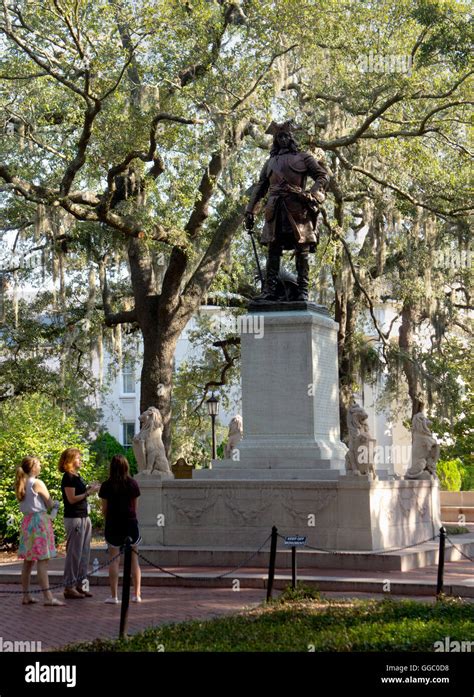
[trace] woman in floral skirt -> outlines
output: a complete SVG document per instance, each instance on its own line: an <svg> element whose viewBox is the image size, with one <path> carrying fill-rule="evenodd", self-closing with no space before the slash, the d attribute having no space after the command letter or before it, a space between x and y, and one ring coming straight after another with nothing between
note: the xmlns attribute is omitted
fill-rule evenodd
<svg viewBox="0 0 474 697"><path fill-rule="evenodd" d="M22 572L23 604L30 604L38 602L30 593L30 579L33 566L37 561L37 577L44 596L44 605L51 606L62 606L66 604L53 596L49 588L47 565L49 559L56 556L53 528L48 511L56 507L45 484L37 478L41 470L41 466L38 458L29 456L24 458L16 474L15 488L16 496L20 504L20 509L24 516L20 529L19 558L24 560Z"/></svg>

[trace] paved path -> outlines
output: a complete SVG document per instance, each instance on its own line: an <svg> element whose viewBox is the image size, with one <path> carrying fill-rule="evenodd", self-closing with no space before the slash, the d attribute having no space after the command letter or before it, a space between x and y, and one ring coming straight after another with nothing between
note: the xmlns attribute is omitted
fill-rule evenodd
<svg viewBox="0 0 474 697"><path fill-rule="evenodd" d="M117 638L119 629L120 617L120 605L108 605L103 602L110 594L107 586L91 587L94 598L67 601L66 607L46 607L41 604L21 605L21 595L0 595L0 636L4 641L41 641L41 650L57 648L72 643L103 638ZM165 587L161 588L143 588L143 600L141 604L130 603L129 618L129 634L135 633L153 625L195 619L206 619L239 612L246 607L254 607L265 599L264 590L243 589L239 592L221 588L203 589ZM0 584L0 590L19 590L16 584Z"/></svg>

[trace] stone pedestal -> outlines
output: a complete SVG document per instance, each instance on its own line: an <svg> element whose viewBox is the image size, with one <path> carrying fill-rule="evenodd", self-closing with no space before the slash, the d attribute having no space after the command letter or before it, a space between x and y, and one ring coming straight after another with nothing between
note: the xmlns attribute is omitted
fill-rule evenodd
<svg viewBox="0 0 474 697"><path fill-rule="evenodd" d="M308 544L321 549L371 551L402 547L424 541L437 534L440 528L438 483L425 481L370 481L366 479L343 477L338 481L283 481L279 480L247 481L154 481L149 477L136 477L142 494L139 500L139 517L143 544L188 547L257 549L269 535L274 524L283 536L296 534L306 536Z"/></svg>
<svg viewBox="0 0 474 697"><path fill-rule="evenodd" d="M337 352L337 324L324 313L310 309L298 312L292 311L262 312L256 310L243 318L241 338L242 410L244 437L238 448L238 459L214 462L212 471L196 472L197 478L270 479L336 480L344 470L345 446L340 442Z"/></svg>
<svg viewBox="0 0 474 697"><path fill-rule="evenodd" d="M196 471L191 481L159 481L149 476L137 476L142 494L139 500L139 519L144 543L181 549L204 548L211 550L259 549L275 524L281 535L305 535L308 544L319 549L369 552L414 545L436 535L440 524L438 483L431 481L371 481L368 476L346 476L344 463L346 447L340 442L337 351L337 325L324 313L308 304L296 311L274 308L266 313L257 308L242 320L242 408L244 436L231 460L213 462L213 469Z"/></svg>

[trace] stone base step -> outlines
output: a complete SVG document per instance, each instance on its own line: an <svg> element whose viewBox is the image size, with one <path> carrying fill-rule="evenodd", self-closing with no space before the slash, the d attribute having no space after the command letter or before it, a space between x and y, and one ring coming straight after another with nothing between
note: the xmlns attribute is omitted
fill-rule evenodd
<svg viewBox="0 0 474 697"><path fill-rule="evenodd" d="M325 469L295 468L264 468L258 469L254 468L234 467L230 467L226 469L206 469L198 470L193 477L194 480L243 481L255 481L274 480L276 471L279 481L337 481L343 473L338 470L329 468Z"/></svg>
<svg viewBox="0 0 474 697"><path fill-rule="evenodd" d="M408 571L438 563L438 540L407 549L384 553L360 552L353 551L330 553L301 548L297 548L297 560L298 568L310 568L375 571ZM201 548L140 546L140 553L152 562L165 568L174 567L217 567L232 568L244 563L253 555L246 566L261 568L268 568L269 544L257 554L254 549ZM458 550L447 541L445 553L446 561L459 561L463 559L461 552L469 556L474 556L474 533L464 535L457 535L452 539ZM291 568L291 548L283 549L280 542L277 552L276 567L282 569ZM97 547L91 551L91 563L96 557L100 565L106 562L107 554L105 547Z"/></svg>
<svg viewBox="0 0 474 697"><path fill-rule="evenodd" d="M415 552L409 550L406 554L390 553L379 555L368 552L344 552L332 554L301 549L297 549L297 560L298 568L330 568L350 570L396 570L405 571L437 563L438 546L434 543L433 548ZM139 552L151 562L165 568L176 567L225 567L232 568L244 563L254 552L248 549L237 550L196 549L141 547ZM269 549L258 552L249 562L249 566L260 568L268 568ZM277 551L277 567L282 569L291 568L291 549ZM105 563L106 555L105 550L94 554L100 564Z"/></svg>
<svg viewBox="0 0 474 697"><path fill-rule="evenodd" d="M298 584L312 587L322 592L361 593L408 596L436 596L436 582L432 580L390 580L383 578L359 577L355 574L350 576L321 576L304 572L297 575ZM180 587L237 588L257 588L266 589L268 585L267 573L247 573L237 571L224 578L214 578L218 574L206 572L185 572L179 569L179 575L185 578L178 578L162 573L150 573L142 570L142 587ZM449 582L444 585L444 593L449 596L474 598L474 579L469 581ZM291 574L275 573L273 586L275 590L282 590L291 584ZM109 582L107 571L101 571L89 579L91 591L97 586L108 586ZM20 571L5 578L6 574L0 573L0 583L20 584ZM62 572L52 570L49 574L50 583L52 587L62 582ZM32 573L32 583L36 583L35 573Z"/></svg>
<svg viewBox="0 0 474 697"><path fill-rule="evenodd" d="M441 516L443 521L450 522L455 522L463 525L460 521L464 520L465 523L474 522L474 506L457 506L441 505Z"/></svg>

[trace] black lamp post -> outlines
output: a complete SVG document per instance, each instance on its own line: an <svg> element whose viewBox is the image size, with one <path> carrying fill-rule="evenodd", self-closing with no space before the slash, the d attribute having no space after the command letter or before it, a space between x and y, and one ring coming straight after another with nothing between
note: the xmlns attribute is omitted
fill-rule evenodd
<svg viewBox="0 0 474 697"><path fill-rule="evenodd" d="M214 396L213 392L211 396L207 401L208 413L211 417L212 423L212 459L216 459L216 448L215 425L215 420L217 415L219 411L219 400Z"/></svg>

